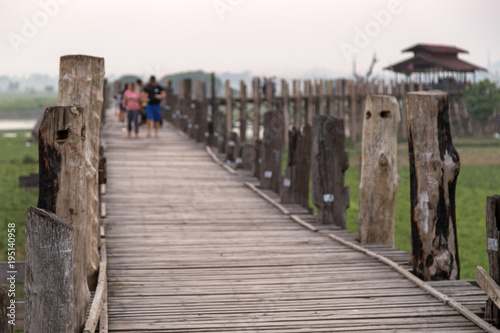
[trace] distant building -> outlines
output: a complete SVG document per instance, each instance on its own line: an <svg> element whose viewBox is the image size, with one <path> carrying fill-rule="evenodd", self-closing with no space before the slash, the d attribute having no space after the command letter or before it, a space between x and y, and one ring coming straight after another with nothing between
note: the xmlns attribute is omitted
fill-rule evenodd
<svg viewBox="0 0 500 333"><path fill-rule="evenodd" d="M448 91L459 89L471 82L475 82L475 75L476 71L486 71L486 69L462 60L458 58L458 53L468 53L468 51L452 46L425 44L417 44L402 51L403 52L414 52L414 57L383 68L398 73L404 74L408 80L410 79L416 83L422 82L425 89L440 89Z"/></svg>

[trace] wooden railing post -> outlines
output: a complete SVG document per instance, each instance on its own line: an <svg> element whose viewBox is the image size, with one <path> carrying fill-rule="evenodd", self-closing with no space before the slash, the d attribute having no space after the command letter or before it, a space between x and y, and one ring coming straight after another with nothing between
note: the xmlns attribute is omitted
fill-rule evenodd
<svg viewBox="0 0 500 333"><path fill-rule="evenodd" d="M266 189L270 189L278 193L280 192L281 172L281 160L283 144L283 120L281 116L281 112L277 110L266 112L264 116L264 135L262 155L261 174L261 188Z"/></svg>
<svg viewBox="0 0 500 333"><path fill-rule="evenodd" d="M61 56L60 63L58 105L63 106L77 105L82 107L85 111L85 157L86 179L84 183L87 187L87 219L89 233L85 234L88 254L87 259L87 276L89 285L91 289L95 288L99 263L99 225L100 221L98 187L98 171L100 136L100 120L103 101L104 69L104 59L100 58L80 55Z"/></svg>
<svg viewBox="0 0 500 333"><path fill-rule="evenodd" d="M500 256L499 252L500 234L500 195L495 195L487 197L486 210L486 226L487 248L489 263L489 274L494 281L498 284L500 284ZM485 319L490 320L498 327L500 326L500 309L493 303L491 299L488 299L486 303L485 312Z"/></svg>
<svg viewBox="0 0 500 333"><path fill-rule="evenodd" d="M288 143L289 137L288 133L289 129L289 122L290 124L289 117L289 88L288 83L285 79L281 81L282 94L283 102L282 107L283 111L282 115L283 129L283 143L285 147L288 147Z"/></svg>
<svg viewBox="0 0 500 333"><path fill-rule="evenodd" d="M232 132L233 126L233 110L232 91L229 80L226 80L225 86L226 102L226 144L225 148L226 156L226 161L231 161L232 163L235 159L237 142L237 134Z"/></svg>
<svg viewBox="0 0 500 333"><path fill-rule="evenodd" d="M183 115L183 131L191 137L192 137L193 119L193 111L191 107L192 93L192 79L184 79L183 82L184 88L184 92L183 96L184 100L182 105L184 106L182 111Z"/></svg>
<svg viewBox="0 0 500 333"><path fill-rule="evenodd" d="M361 243L379 243L394 246L396 197L399 184L399 178L397 166L397 133L400 120L399 106L396 99L390 96L376 95L368 95L365 104L362 141L362 153L361 172L359 190L359 235Z"/></svg>
<svg viewBox="0 0 500 333"><path fill-rule="evenodd" d="M244 81L240 80L240 118L239 139L239 143L237 153L236 164L238 168L244 167L244 165L248 165L246 162L245 164L243 158L244 154L244 150L250 150L253 148L247 144L246 129L247 131L247 87Z"/></svg>
<svg viewBox="0 0 500 333"><path fill-rule="evenodd" d="M261 161L261 155L260 124L260 79L256 77L253 81L253 95L254 99L253 120L253 129L252 142L254 150L253 159L254 157L253 166L253 175L259 179L260 179Z"/></svg>
<svg viewBox="0 0 500 333"><path fill-rule="evenodd" d="M456 232L455 205L455 191L457 178L460 167L459 156L452 144L449 121L447 93L439 91L407 93L408 119L407 117L410 166L412 249L414 274L426 281L435 280L458 279L460 270Z"/></svg>
<svg viewBox="0 0 500 333"><path fill-rule="evenodd" d="M205 140L206 134L208 130L207 127L207 111L206 94L205 83L200 80L195 82L195 97L197 106L196 109L196 119L195 123L196 141L199 142L204 142Z"/></svg>
<svg viewBox="0 0 500 333"><path fill-rule="evenodd" d="M318 208L318 222L321 224L334 224L345 229L345 220L346 210L349 206L349 188L344 186L344 173L348 167L348 155L345 151L345 143L344 120L328 116L315 116L313 122L312 169L312 180L313 202Z"/></svg>
<svg viewBox="0 0 500 333"><path fill-rule="evenodd" d="M25 332L29 333L44 332L81 332L82 326L85 320L86 312L84 313L83 322L74 322L76 299L74 292L74 240L79 236L74 233L73 227L54 214L41 209L30 207L26 214L26 276L25 287L26 303Z"/></svg>
<svg viewBox="0 0 500 333"><path fill-rule="evenodd" d="M85 321L87 308L90 300L90 294L87 279L87 265L89 253L89 228L87 215L89 207L88 196L86 181L89 171L86 167L85 142L88 138L88 134L85 130L85 115L82 107L51 107L46 110L39 129L39 173L40 177L38 207L47 211L52 212L71 225L74 229L74 266L73 270L74 286L74 318L75 328L81 328Z"/></svg>

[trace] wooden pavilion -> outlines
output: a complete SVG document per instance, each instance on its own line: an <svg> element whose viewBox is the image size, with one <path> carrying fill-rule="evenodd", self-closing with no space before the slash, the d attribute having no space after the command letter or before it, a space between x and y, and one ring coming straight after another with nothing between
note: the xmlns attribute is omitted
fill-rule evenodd
<svg viewBox="0 0 500 333"><path fill-rule="evenodd" d="M418 83L422 82L426 88L433 89L454 90L462 87L468 83L475 80L475 72L479 70L487 70L483 68L458 58L458 53L467 53L469 51L452 46L429 44L417 44L401 51L404 52L414 52L413 57L392 65L383 68L398 73L406 74L407 79Z"/></svg>

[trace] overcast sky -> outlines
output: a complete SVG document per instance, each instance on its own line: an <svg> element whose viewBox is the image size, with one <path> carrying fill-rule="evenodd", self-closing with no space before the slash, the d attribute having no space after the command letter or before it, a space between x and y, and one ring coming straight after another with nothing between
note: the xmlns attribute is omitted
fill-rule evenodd
<svg viewBox="0 0 500 333"><path fill-rule="evenodd" d="M500 0L260 0L0 0L0 75L26 75L33 73L57 75L60 55L83 54L105 57L106 74L119 75L129 73L144 75L151 73L159 75L188 70L225 71L237 72L250 71L257 75L298 76L311 69L319 68L342 73L351 73L352 57L356 56L359 73L365 72L375 51L379 60L375 70L381 71L383 67L412 55L402 54L401 50L416 43L437 43L457 46L470 51L460 57L486 68L489 50L492 63L500 61Z"/></svg>

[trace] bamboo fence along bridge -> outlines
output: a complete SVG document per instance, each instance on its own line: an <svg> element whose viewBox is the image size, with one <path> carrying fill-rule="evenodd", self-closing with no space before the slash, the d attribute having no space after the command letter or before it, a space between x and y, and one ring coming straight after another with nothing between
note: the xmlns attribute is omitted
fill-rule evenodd
<svg viewBox="0 0 500 333"><path fill-rule="evenodd" d="M392 248L394 197L398 187L395 142L400 118L399 106L390 96L366 96L364 100L359 240L343 231L349 198L343 175L348 166L343 119L332 117L348 107L353 111L351 134L357 133L357 103L353 89L346 105L343 91L337 98L332 93L324 104L322 95L302 97L299 89L288 99L286 83L281 97L269 94L262 100L254 88L253 110L247 110L246 88L243 83L239 100L234 98L226 81L226 98L205 98L204 83L196 82L192 100L190 80L182 80L178 96L168 87L164 118L171 122L161 133L160 139L127 139L103 102L109 99L109 88L104 83L104 59L82 56L61 57L59 96L59 106L46 109L39 133L40 172L38 208L29 208L26 219L26 316L24 326L27 332L184 332L263 331L280 332L327 331L498 331L482 319L483 315L498 325L498 250L489 246L491 277L478 268L478 282L490 298L474 282L462 281L424 282L415 276L428 280L457 279L459 274L457 250L454 231L454 190L459 161L450 139L446 94L436 92L407 94L408 110L402 113L407 122L412 173L412 199L413 252L411 264L408 255ZM498 241L497 222L500 203L499 197L489 197L487 213L488 240ZM316 217L309 213L309 174L312 181L312 198L319 211ZM253 135L249 144L246 135L247 111L251 111ZM282 146L288 147L287 167L282 178ZM239 136L234 130L234 110L239 109ZM425 216L440 223L422 228ZM261 117L261 102L268 111ZM293 116L289 118L290 102L293 106ZM418 203L424 197L428 205ZM8 301L2 293L0 302ZM217 147L217 156L210 147Z"/></svg>

